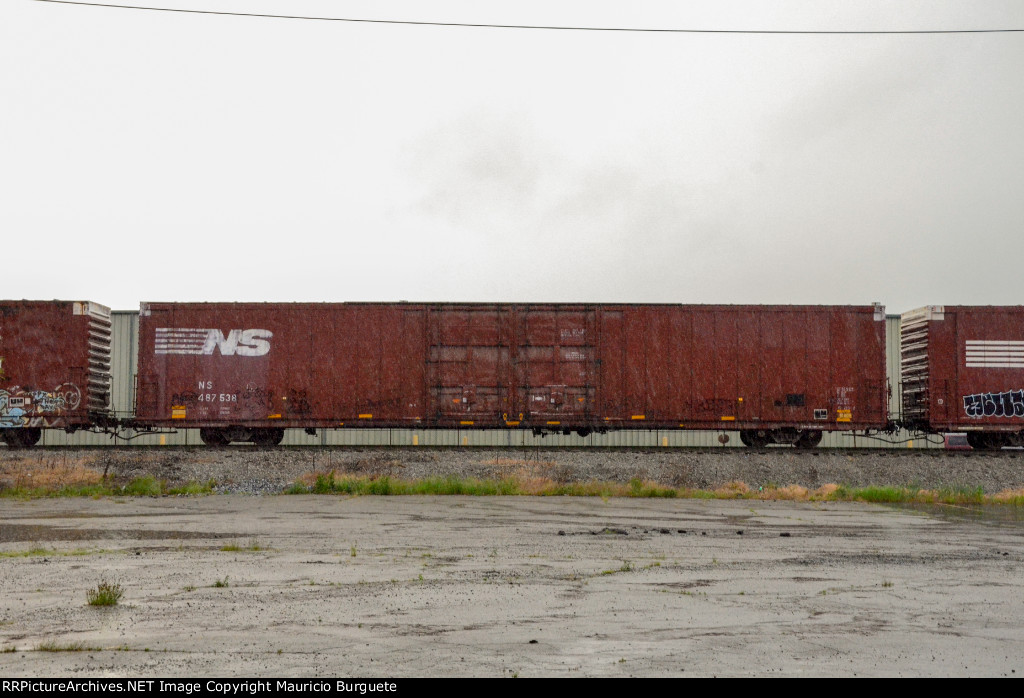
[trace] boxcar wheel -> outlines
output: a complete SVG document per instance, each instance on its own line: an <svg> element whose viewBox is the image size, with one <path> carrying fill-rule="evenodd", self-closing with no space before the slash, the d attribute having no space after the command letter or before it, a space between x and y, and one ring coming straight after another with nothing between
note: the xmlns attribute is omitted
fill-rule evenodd
<svg viewBox="0 0 1024 698"><path fill-rule="evenodd" d="M282 442L285 430L281 429L270 428L264 429L256 430L252 437L253 443L259 446L277 446Z"/></svg>
<svg viewBox="0 0 1024 698"><path fill-rule="evenodd" d="M3 439L10 448L28 448L37 444L41 437L41 429L37 428L18 428L3 430Z"/></svg>
<svg viewBox="0 0 1024 698"><path fill-rule="evenodd" d="M230 443L230 439L224 430L213 428L200 428L200 438L205 445L212 446L225 446Z"/></svg>
<svg viewBox="0 0 1024 698"><path fill-rule="evenodd" d="M769 441L767 433L751 430L740 431L739 437L742 444L751 448L762 448L766 447Z"/></svg>
<svg viewBox="0 0 1024 698"><path fill-rule="evenodd" d="M974 449L981 450L999 450L1008 443L1009 439L1004 435L1000 433L988 433L982 432L970 431L966 434L969 445Z"/></svg>
<svg viewBox="0 0 1024 698"><path fill-rule="evenodd" d="M822 437L822 432L817 430L804 430L793 444L797 448L812 448L816 447L821 443Z"/></svg>

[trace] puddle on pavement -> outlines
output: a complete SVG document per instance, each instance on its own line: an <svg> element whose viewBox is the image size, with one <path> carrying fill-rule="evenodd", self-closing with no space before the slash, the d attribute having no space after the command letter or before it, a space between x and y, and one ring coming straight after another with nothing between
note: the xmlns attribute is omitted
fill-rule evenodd
<svg viewBox="0 0 1024 698"><path fill-rule="evenodd" d="M950 521L969 521L993 525L1024 526L1024 507L1004 505L957 505L935 504L905 503L901 504L892 504L892 508L914 511Z"/></svg>
<svg viewBox="0 0 1024 698"><path fill-rule="evenodd" d="M136 540L161 540L208 539L239 538L239 534L229 534L205 532L162 530L115 530L80 528L71 528L33 524L0 524L0 544L18 542L82 541L115 539Z"/></svg>

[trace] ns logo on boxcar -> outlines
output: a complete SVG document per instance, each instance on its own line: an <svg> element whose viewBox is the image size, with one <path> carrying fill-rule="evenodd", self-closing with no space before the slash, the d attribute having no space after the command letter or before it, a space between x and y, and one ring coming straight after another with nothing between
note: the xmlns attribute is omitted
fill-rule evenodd
<svg viewBox="0 0 1024 698"><path fill-rule="evenodd" d="M213 355L217 350L223 356L257 357L267 355L270 350L270 339L274 336L271 331L263 329L230 330L226 336L220 329L184 328L155 328L155 354L200 355Z"/></svg>

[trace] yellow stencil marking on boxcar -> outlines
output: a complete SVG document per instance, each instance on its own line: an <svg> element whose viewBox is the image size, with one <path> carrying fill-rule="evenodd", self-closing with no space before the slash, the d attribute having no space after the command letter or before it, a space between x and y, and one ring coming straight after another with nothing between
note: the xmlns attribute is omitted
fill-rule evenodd
<svg viewBox="0 0 1024 698"><path fill-rule="evenodd" d="M186 407L181 405L171 405L171 419L186 419Z"/></svg>
<svg viewBox="0 0 1024 698"><path fill-rule="evenodd" d="M359 413L358 418L363 419L370 419L372 418L372 414L360 414Z"/></svg>
<svg viewBox="0 0 1024 698"><path fill-rule="evenodd" d="M632 415L631 419L634 420L643 420L645 419L645 415Z"/></svg>
<svg viewBox="0 0 1024 698"><path fill-rule="evenodd" d="M723 421L735 421L735 416L722 416L721 419Z"/></svg>
<svg viewBox="0 0 1024 698"><path fill-rule="evenodd" d="M460 421L460 424L463 425L472 425L475 423L472 421Z"/></svg>
<svg viewBox="0 0 1024 698"><path fill-rule="evenodd" d="M520 422L518 421L505 421L506 425L511 426L515 426L520 424Z"/></svg>
<svg viewBox="0 0 1024 698"><path fill-rule="evenodd" d="M852 417L852 411L849 409L838 409L837 412L837 422L850 422Z"/></svg>
<svg viewBox="0 0 1024 698"><path fill-rule="evenodd" d="M550 425L560 425L560 421L548 421L547 424Z"/></svg>
<svg viewBox="0 0 1024 698"><path fill-rule="evenodd" d="M273 415L268 415L267 419L279 419L283 416L280 414L271 414Z"/></svg>

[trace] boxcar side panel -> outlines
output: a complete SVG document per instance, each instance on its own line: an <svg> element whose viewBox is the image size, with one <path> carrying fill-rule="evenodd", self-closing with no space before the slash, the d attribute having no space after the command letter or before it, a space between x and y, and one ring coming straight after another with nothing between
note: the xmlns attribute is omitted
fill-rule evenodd
<svg viewBox="0 0 1024 698"><path fill-rule="evenodd" d="M987 430L1016 432L1024 429L1024 306L986 307L946 306L942 319L932 319L929 323L929 367L931 387L928 406L931 427L936 430Z"/></svg>
<svg viewBox="0 0 1024 698"><path fill-rule="evenodd" d="M785 426L820 430L877 427L884 423L884 322L872 320L872 308L762 306L410 304L146 304L141 317L137 420L143 424L188 426L319 427L335 426L528 427L545 429L650 428L752 429Z"/></svg>
<svg viewBox="0 0 1024 698"><path fill-rule="evenodd" d="M95 303L67 301L0 301L0 428L75 428L90 425L106 416L109 408L110 378L110 310Z"/></svg>
<svg viewBox="0 0 1024 698"><path fill-rule="evenodd" d="M600 377L605 421L618 427L686 427L707 429L792 427L829 430L885 426L887 418L885 384L884 319L877 319L875 308L775 306L628 306L601 309Z"/></svg>

